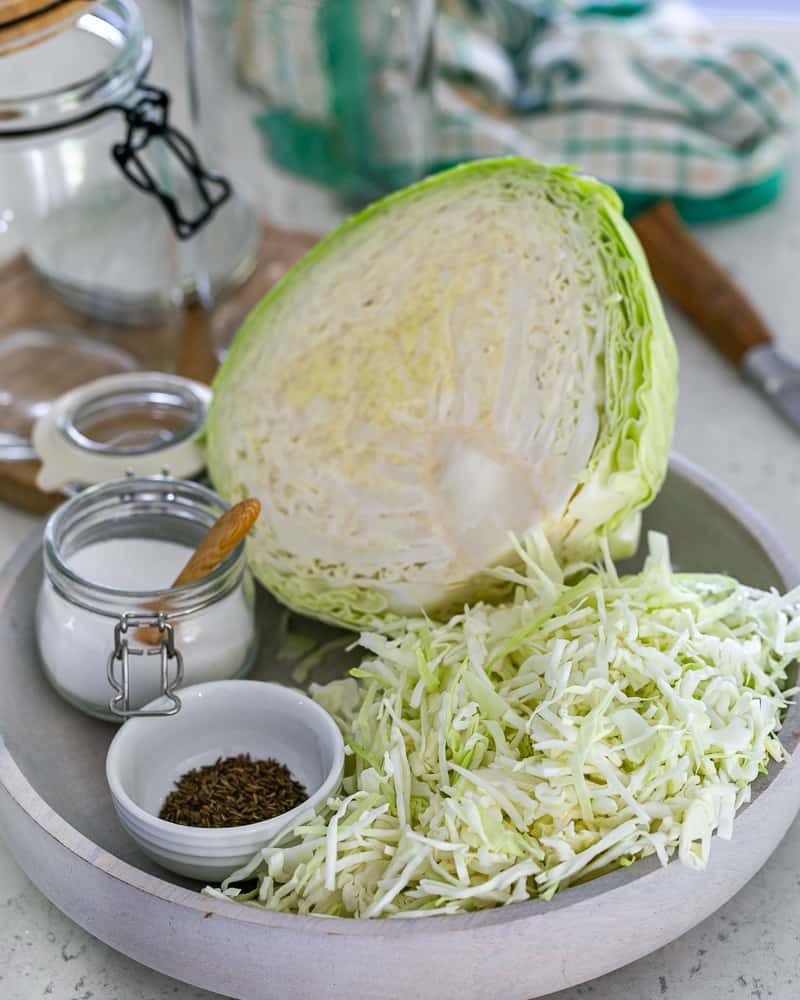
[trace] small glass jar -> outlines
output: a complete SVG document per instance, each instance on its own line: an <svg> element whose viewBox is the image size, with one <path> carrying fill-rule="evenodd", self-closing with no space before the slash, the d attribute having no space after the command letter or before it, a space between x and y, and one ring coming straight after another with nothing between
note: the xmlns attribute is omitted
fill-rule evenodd
<svg viewBox="0 0 800 1000"><path fill-rule="evenodd" d="M225 173L245 200L251 201L262 232L258 267L248 292L253 305L297 256L347 215L377 197L420 179L429 171L432 159L435 0L183 0L187 47L187 63L193 94L193 132L203 157ZM212 330L219 353L223 355L238 324L232 320L230 305L212 294ZM200 234L200 250L207 234Z"/></svg>
<svg viewBox="0 0 800 1000"><path fill-rule="evenodd" d="M214 154L238 185L253 188L257 204L267 209L273 223L318 230L330 226L332 202L342 212L423 177L430 167L433 118L433 53L436 0L183 0L190 74L197 97L196 124L199 143L207 155Z"/></svg>
<svg viewBox="0 0 800 1000"><path fill-rule="evenodd" d="M117 722L142 713L142 707L162 696L152 714L169 715L180 710L179 686L244 676L251 668L256 650L255 593L241 544L203 579L175 588L169 586L207 531L228 506L210 489L193 482L160 477L147 477L109 482L82 492L57 509L46 524L44 540L45 575L37 603L37 638L45 674L58 693L76 707L96 717Z"/></svg>

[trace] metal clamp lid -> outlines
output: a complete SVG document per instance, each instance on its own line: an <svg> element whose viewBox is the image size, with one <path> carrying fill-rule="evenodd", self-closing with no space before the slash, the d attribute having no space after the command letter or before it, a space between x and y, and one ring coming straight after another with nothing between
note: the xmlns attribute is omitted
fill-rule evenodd
<svg viewBox="0 0 800 1000"><path fill-rule="evenodd" d="M181 708L180 698L175 692L181 685L184 674L182 653L174 645L174 629L162 612L154 615L123 614L120 618L114 630L114 647L107 661L107 679L116 693L109 702L109 709L115 715L124 719L132 717L167 716L176 714ZM130 702L130 670L129 659L130 655L158 655L160 659L160 694L165 703L163 708L133 709ZM127 636L132 625L149 625L158 628L160 639L155 649L130 648ZM169 665L171 660L175 660L175 674L170 678ZM115 667L119 661L121 674L118 680Z"/></svg>
<svg viewBox="0 0 800 1000"><path fill-rule="evenodd" d="M202 433L211 400L211 389L201 383L178 376L155 372L135 372L103 377L66 393L54 402L33 428L32 441L42 465L37 477L37 486L44 491L62 490L70 484L91 485L132 474L138 476L155 474L167 467L174 478L186 479L197 475L205 465L204 450L198 439Z"/></svg>

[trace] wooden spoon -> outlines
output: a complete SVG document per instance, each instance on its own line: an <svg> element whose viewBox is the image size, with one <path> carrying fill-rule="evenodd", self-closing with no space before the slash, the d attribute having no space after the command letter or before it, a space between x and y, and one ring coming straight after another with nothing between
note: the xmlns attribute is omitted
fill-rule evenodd
<svg viewBox="0 0 800 1000"><path fill-rule="evenodd" d="M254 498L248 498L236 504L221 515L200 542L190 558L172 583L173 588L203 579L246 537L259 515L261 508L260 502ZM145 644L156 645L160 642L161 632L157 626L140 626L135 633L135 638ZM169 610L156 604L147 606L155 612Z"/></svg>

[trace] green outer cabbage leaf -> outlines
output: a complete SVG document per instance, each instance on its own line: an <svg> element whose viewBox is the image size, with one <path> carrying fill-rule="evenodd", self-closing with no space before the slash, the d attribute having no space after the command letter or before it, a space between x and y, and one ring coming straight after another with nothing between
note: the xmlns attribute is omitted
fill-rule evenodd
<svg viewBox="0 0 800 1000"><path fill-rule="evenodd" d="M217 489L231 501L256 494L265 506L247 550L256 577L291 609L357 629L423 610L441 621L468 601L507 598L509 585L487 570L520 564L506 538L542 528L561 562L597 559L604 536L616 557L632 553L638 538L639 511L653 500L664 478L672 430L677 381L676 352L641 247L623 217L618 195L596 180L524 159L501 159L457 167L378 202L341 225L293 267L247 318L216 378L207 434L209 471ZM404 437L422 436L389 411L399 380L394 344L404 337L423 354L409 377L416 380L404 405L445 392L441 366L423 353L449 301L445 282L477 283L497 265L494 296L462 291L465 311L509 309L505 329L476 332L469 319L459 321L457 350L469 352L466 380L491 370L491 336L500 336L500 354L510 353L515 307L506 303L505 272L523 265L519 240L503 257L502 237L525 210L534 213L524 225L541 228L530 239L542 248L544 275L551 259L560 261L551 279L523 288L535 321L540 312L554 324L575 299L590 316L561 354L547 325L519 368L529 380L552 379L541 391L557 399L546 416L557 438L534 459L505 453L485 414L470 417L439 450L456 468L453 481L436 482L438 514L398 517L396 533L381 546L381 510L369 520L383 491L394 506L430 472L407 463L400 485L379 470ZM420 275L408 304L394 294L392 320L371 349L361 286L375 258L376 288L389 287L402 261L381 262L414 218L414 267ZM297 361L294 355L312 335L302 331L322 293L339 296L327 322L341 324L342 360L315 347ZM499 510L484 545L439 566L436 546L451 533L466 550L480 535L480 518ZM313 427L305 415L336 391L313 372L315 363L335 381L353 382ZM372 391L371 379L385 399L386 413L357 413L346 425L344 414ZM440 259L459 218L476 219L474 240L469 226L452 263ZM574 469L547 466L562 434L566 452L575 433ZM555 483L543 509L535 512L524 491ZM488 248L480 246L480 233L499 218ZM356 433L378 439L372 452L355 443ZM515 401L517 427L525 424L525 399ZM445 234L437 245L435 225L428 220L445 219ZM330 443L309 451L328 427ZM555 366L540 376L535 358ZM472 430L484 435L472 452ZM328 481L309 480L322 468ZM325 322L312 336L325 339ZM363 520L351 530L353 511ZM325 466L337 448L342 457ZM498 376L496 396L506 391Z"/></svg>
<svg viewBox="0 0 800 1000"><path fill-rule="evenodd" d="M417 618L398 634L364 633L359 641L371 656L347 678L316 689L314 695L338 720L349 750L342 790L317 813L310 813L211 893L279 911L359 917L410 917L461 912L538 897L550 898L556 891L655 853L664 865L674 853L689 867L705 867L713 833L729 839L736 809L749 800L751 783L769 762L786 759L777 733L787 700L787 667L800 654L800 588L784 596L744 587L728 577L672 572L665 536L650 534L650 555L641 574L619 578L612 563L568 587L541 535L519 552L528 575L503 571L517 588L513 604L473 606L443 625ZM244 893L236 883L255 876L257 887Z"/></svg>

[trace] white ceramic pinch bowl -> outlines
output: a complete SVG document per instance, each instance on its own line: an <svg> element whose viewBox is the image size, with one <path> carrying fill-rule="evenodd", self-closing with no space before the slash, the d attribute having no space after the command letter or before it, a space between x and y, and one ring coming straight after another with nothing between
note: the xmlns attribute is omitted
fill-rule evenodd
<svg viewBox="0 0 800 1000"><path fill-rule="evenodd" d="M344 743L336 723L325 710L299 691L278 684L256 681L230 680L205 683L180 689L181 709L174 717L133 718L123 724L110 745L106 761L106 775L116 813L123 827L149 857L166 869L197 880L218 882L251 859L255 853L310 807L323 804L340 786L344 760ZM164 801L179 778L192 769L247 752L254 759L273 758L284 764L309 793L303 804L270 820L241 826L210 829L183 826L157 818Z"/></svg>

